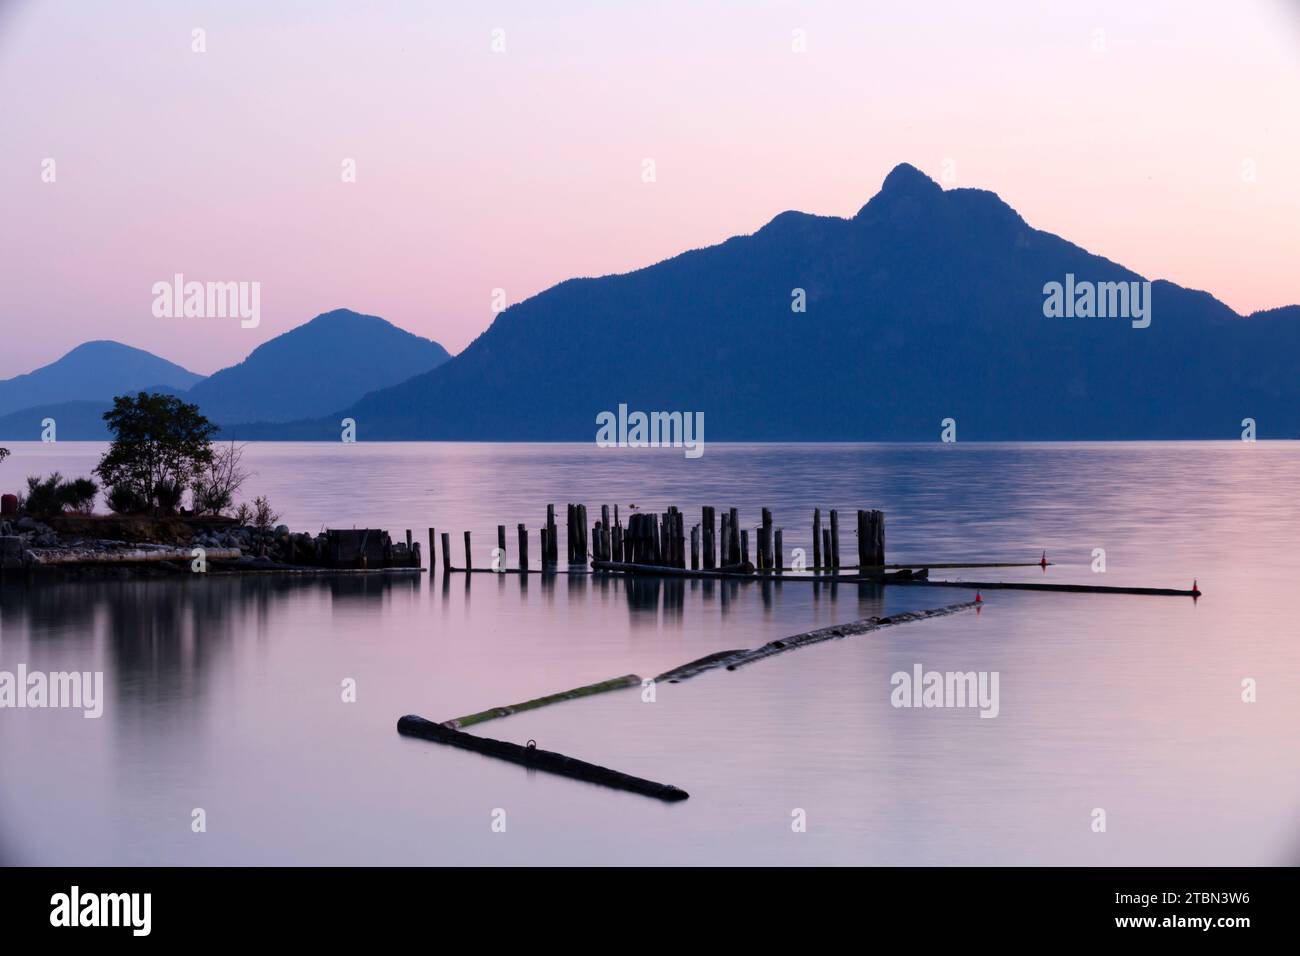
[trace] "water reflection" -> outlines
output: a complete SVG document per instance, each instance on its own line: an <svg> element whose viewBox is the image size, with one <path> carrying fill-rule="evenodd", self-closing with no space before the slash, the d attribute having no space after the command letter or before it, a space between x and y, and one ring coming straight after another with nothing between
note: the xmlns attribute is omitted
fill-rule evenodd
<svg viewBox="0 0 1300 956"><path fill-rule="evenodd" d="M541 575L372 576L80 582L0 581L0 668L104 669L109 700L103 720L28 711L0 713L0 754L22 773L0 773L0 852L32 862L157 863L721 862L1068 863L1164 864L1293 862L1298 800L1292 753L1300 699L1277 691L1300 680L1289 595L1298 574L1300 447L1170 446L714 448L691 468L666 459L600 458L573 446L379 446L365 462L324 446L254 447L260 485L299 527L338 519L402 529L414 514L488 536L501 521L540 519L546 499L737 505L747 518L771 506L788 547L807 547L812 506L884 507L892 557L1054 559L1048 579L1094 582L1090 554L1107 549L1106 583L1185 587L1196 576L1207 594L1196 606L1182 600L994 593L981 613L840 641L662 689L653 707L634 693L608 695L511 717L491 727L504 740L543 739L561 751L687 787L693 798L671 812L397 737L393 721L405 712L443 719L628 673L655 674L700 657L854 619L949 603L953 592L791 579L760 582ZM1003 707L997 720L889 707L890 674L923 663L927 668L1001 671ZM200 800L216 809L224 837L195 844L186 814ZM511 842L484 842L484 808L513 806ZM1110 806L1119 825L1103 845L1085 826L1089 807ZM808 839L789 841L789 807L811 807ZM53 447L45 470L76 472L77 447ZM305 471L338 473L339 487L300 492ZM1258 679L1260 703L1240 703L1240 679ZM357 498L357 469L385 475ZM357 703L340 701L340 680L356 679ZM1037 566L996 575L1044 578ZM427 475L447 474L429 500Z"/></svg>

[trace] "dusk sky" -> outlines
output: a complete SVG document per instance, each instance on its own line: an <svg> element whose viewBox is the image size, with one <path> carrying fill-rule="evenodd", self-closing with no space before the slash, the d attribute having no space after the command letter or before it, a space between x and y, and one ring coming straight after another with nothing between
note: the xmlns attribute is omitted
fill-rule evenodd
<svg viewBox="0 0 1300 956"><path fill-rule="evenodd" d="M458 352L489 324L494 287L514 303L568 277L626 271L757 228L785 209L851 217L877 190L890 168L907 160L945 184L994 189L1030 222L1145 274L1209 291L1242 313L1300 302L1300 110L1300 11L1288 1L1098 0L1083 14L1040 2L886 4L853 2L593 3L508 3L0 2L0 250L5 272L0 288L0 378L31 370L89 339L109 338L146 349L203 374L237 361L263 341L337 306L376 314ZM179 272L190 279L261 282L262 325L244 330L236 319L155 319L150 286ZM206 30L206 53L191 51L193 29ZM356 159L356 183L341 181L344 160ZM643 160L655 161L656 182L642 182ZM793 52L794 30L806 31L806 53ZM41 180L44 160L55 160L55 182ZM504 31L505 51L493 52L493 30Z"/></svg>

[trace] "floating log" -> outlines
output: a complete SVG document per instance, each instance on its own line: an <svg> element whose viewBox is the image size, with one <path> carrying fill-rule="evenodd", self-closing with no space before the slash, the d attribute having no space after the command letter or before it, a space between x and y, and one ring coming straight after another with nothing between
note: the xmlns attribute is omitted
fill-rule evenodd
<svg viewBox="0 0 1300 956"><path fill-rule="evenodd" d="M643 679L634 673L623 676L518 703L496 707L465 716L445 721L441 725L454 729L460 729L489 720L503 717L560 702L576 699L610 691L641 685Z"/></svg>
<svg viewBox="0 0 1300 956"><path fill-rule="evenodd" d="M153 548L134 547L105 550L70 548L33 549L26 552L39 565L143 563L178 561L189 562L193 559L192 548L157 547ZM241 557L242 551L238 548L203 548L205 561L235 560Z"/></svg>
<svg viewBox="0 0 1300 956"><path fill-rule="evenodd" d="M701 570L696 571L668 566L643 563L592 561L592 571L658 576L700 578L755 578L755 570L751 564L744 564L720 567L710 571Z"/></svg>
<svg viewBox="0 0 1300 956"><path fill-rule="evenodd" d="M715 653L672 669L656 677L655 681L678 682L719 667L729 670L772 656L828 640L860 635L893 626L955 614L978 606L975 600L936 608L880 617L872 617L844 624L830 626L782 638L753 649Z"/></svg>
<svg viewBox="0 0 1300 956"><path fill-rule="evenodd" d="M479 737L435 723L417 715L405 715L398 720L398 733L449 745L505 760L530 768L640 794L671 802L686 800L689 795L683 790L674 786L646 780L553 752L503 741Z"/></svg>
<svg viewBox="0 0 1300 956"><path fill-rule="evenodd" d="M1073 593L1083 593L1198 597L1202 595L1200 588L1184 589L1044 583L1040 582L975 582L914 579L898 581L894 583L982 590L994 590L1003 589Z"/></svg>
<svg viewBox="0 0 1300 956"><path fill-rule="evenodd" d="M775 580L797 582L830 583L891 583L900 575L926 574L926 569L913 570L909 569L892 573L882 572L866 575L850 574L832 575L821 575L777 574L772 570L760 571L751 563L724 566L707 571L676 567L652 562L619 562L592 560L591 567L593 572L637 574L652 576L680 577L706 579L713 578L724 578L746 580Z"/></svg>

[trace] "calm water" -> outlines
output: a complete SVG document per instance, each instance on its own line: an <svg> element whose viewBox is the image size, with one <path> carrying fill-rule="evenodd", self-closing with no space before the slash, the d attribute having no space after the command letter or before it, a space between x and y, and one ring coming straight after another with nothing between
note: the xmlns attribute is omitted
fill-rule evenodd
<svg viewBox="0 0 1300 956"><path fill-rule="evenodd" d="M483 563L500 524L528 523L534 557L546 502L580 501L659 509L738 506L748 527L770 506L790 548L809 547L813 506L848 512L845 553L854 558L853 508L886 510L890 560L1036 559L1044 548L1057 567L943 574L1185 588L1198 577L1203 599L988 592L983 610L843 640L658 689L653 704L631 690L487 722L477 732L570 754L689 790L691 800L671 806L396 735L395 720L405 712L443 719L631 672L647 676L716 650L746 647L825 624L965 600L964 590L843 586L601 582L579 577L366 579L225 578L0 585L0 670L104 670L107 702L99 721L72 711L0 710L0 858L47 864L831 863L1270 864L1300 862L1300 633L1291 610L1300 571L1300 444L710 446L699 461L669 450L624 450L562 445L253 445L249 494L266 493L295 530L356 526L451 530L472 530ZM1000 716L981 720L974 710L891 708L891 673L927 669L1000 672ZM87 473L101 451L97 444L12 444L1 484L38 472ZM1258 703L1241 702L1242 679L1257 681ZM207 833L190 832L193 808L206 810ZM1091 572L1093 548L1106 549L1107 573ZM1091 832L1093 808L1107 811L1107 833ZM357 702L342 702L341 683L356 680ZM807 832L792 832L793 809L806 811ZM505 810L506 832L491 829L495 810Z"/></svg>

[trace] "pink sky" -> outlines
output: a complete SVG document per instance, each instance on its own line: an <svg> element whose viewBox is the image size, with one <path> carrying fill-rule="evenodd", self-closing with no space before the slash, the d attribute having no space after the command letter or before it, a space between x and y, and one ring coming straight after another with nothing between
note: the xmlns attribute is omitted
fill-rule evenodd
<svg viewBox="0 0 1300 956"><path fill-rule="evenodd" d="M568 277L625 271L759 227L783 209L852 216L898 161L999 193L1030 222L1150 276L1208 290L1241 312L1300 302L1300 12L1287 0L1227 4L1205 0L968 3L764 2L562 3L86 2L9 0L0 10L0 260L0 378L24 372L91 338L115 338L207 374L320 312L342 306L379 315L459 352L490 322L494 287L514 303ZM190 279L260 281L262 325L243 330L237 320L155 319L150 286L181 271ZM191 30L206 29L207 53L191 52ZM343 159L356 158L357 183L341 182ZM642 183L642 159L654 158L658 181ZM793 30L806 30L807 53L791 52ZM56 182L41 182L44 159L56 160ZM506 52L491 51L493 29L505 30ZM1104 31L1104 52L1093 51L1095 30Z"/></svg>

